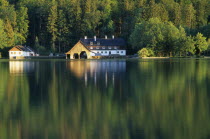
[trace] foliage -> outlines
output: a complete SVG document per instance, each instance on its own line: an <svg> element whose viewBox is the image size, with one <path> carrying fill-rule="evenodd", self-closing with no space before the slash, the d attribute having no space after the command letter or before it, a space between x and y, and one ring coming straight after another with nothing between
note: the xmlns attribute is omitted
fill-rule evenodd
<svg viewBox="0 0 210 139"><path fill-rule="evenodd" d="M188 53L193 54L195 53L194 49L195 51L195 43L193 37L189 36L182 38L179 43L181 44L179 44L179 48L178 52L184 54L186 56Z"/></svg>
<svg viewBox="0 0 210 139"><path fill-rule="evenodd" d="M140 57L148 57L149 55L148 50L146 48L142 48L142 49L138 51L139 58Z"/></svg>
<svg viewBox="0 0 210 139"><path fill-rule="evenodd" d="M204 36L200 33L198 33L195 38L195 54L198 55L199 55L204 51L208 49L208 44L205 37L202 37Z"/></svg>
<svg viewBox="0 0 210 139"><path fill-rule="evenodd" d="M0 49L4 48L8 46L7 43L8 40L6 32L4 30L4 24L2 20L0 20Z"/></svg>
<svg viewBox="0 0 210 139"><path fill-rule="evenodd" d="M48 24L47 28L48 26L48 31L51 35L52 51L55 51L55 42L57 38L57 30L58 32L57 27L57 23L56 25L57 21L57 5L55 1L55 0L52 1L52 7L51 5L50 12L48 18L48 22L47 26Z"/></svg>
<svg viewBox="0 0 210 139"><path fill-rule="evenodd" d="M75 44L80 37L87 36L92 37L95 35L101 37L114 35L118 37L122 37L127 41L136 29L136 26L140 26L139 24L147 23L152 19L157 21L157 24L147 25L147 30L150 26L153 29L158 28L152 33L148 34L146 40L153 40L147 44L153 48L156 46L158 47L153 50L160 55L171 55L177 52L179 46L176 45L177 36L176 36L179 31L174 27L182 26L186 31L188 36L194 36L200 31L205 37L209 38L209 24L210 11L209 0L186 0L188 1L180 0L0 0L0 18L6 24L4 28L7 34L8 46L19 44L26 44L30 46L35 47L36 36L38 36L41 47L42 46L49 50L59 52L65 52ZM137 46L134 42L129 42L128 47L132 45ZM141 48L147 47L146 41ZM170 38L166 39L168 35L172 35ZM158 22L156 18L160 19Z"/></svg>
<svg viewBox="0 0 210 139"><path fill-rule="evenodd" d="M179 28L175 27L172 22L162 22L160 19L156 18L152 18L147 21L144 21L138 24L137 25L134 30L130 37L130 41L134 49L135 48L140 49L145 47L153 49L158 56L171 56L179 54L179 55L184 54L182 55L193 54L199 54L204 51L207 50L207 42L205 37L200 33L195 37L189 36L187 36L185 31L183 27L180 26Z"/></svg>
<svg viewBox="0 0 210 139"><path fill-rule="evenodd" d="M139 58L140 57L149 57L154 56L154 53L152 49L150 48L142 48L142 49L138 51Z"/></svg>

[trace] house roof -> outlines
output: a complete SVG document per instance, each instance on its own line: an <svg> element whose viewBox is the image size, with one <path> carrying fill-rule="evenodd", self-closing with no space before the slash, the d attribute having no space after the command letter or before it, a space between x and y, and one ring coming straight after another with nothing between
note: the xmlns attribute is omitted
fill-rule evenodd
<svg viewBox="0 0 210 139"><path fill-rule="evenodd" d="M30 52L34 52L33 49L28 46L24 46L19 45L15 46L8 51L21 51Z"/></svg>
<svg viewBox="0 0 210 139"><path fill-rule="evenodd" d="M123 40L125 39L119 38L112 39L108 39L102 38L104 39L100 38L97 38L95 42L94 39L95 38L86 38L88 39L81 38L80 40L84 45L89 47L90 46L116 46L125 47L126 45L125 41Z"/></svg>

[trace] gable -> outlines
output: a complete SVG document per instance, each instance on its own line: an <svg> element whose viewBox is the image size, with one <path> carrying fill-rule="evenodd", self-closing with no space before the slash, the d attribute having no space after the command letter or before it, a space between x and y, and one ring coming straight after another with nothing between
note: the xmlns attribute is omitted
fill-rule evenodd
<svg viewBox="0 0 210 139"><path fill-rule="evenodd" d="M76 53L74 52L88 51L89 53L90 50L84 45L79 41L71 50L66 53L66 54L70 54L71 52Z"/></svg>

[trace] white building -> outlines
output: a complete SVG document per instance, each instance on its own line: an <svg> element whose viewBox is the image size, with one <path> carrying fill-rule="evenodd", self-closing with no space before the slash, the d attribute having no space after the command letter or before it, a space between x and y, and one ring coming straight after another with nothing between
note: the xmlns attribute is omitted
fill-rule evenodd
<svg viewBox="0 0 210 139"><path fill-rule="evenodd" d="M96 36L93 37L95 38L88 38L85 36L84 38L80 39L80 40L70 51L66 53L66 58L69 59L74 59L83 58L85 55L87 59L96 57L117 56L125 56L126 54L126 45L125 41L121 38L114 38L114 36L111 37L113 38L107 38L107 36L104 37L106 38L96 38Z"/></svg>
<svg viewBox="0 0 210 139"><path fill-rule="evenodd" d="M31 47L18 45L16 46L15 46L11 49L9 51L9 58L12 59L16 59L25 58L31 56L35 56L35 52L30 48Z"/></svg>

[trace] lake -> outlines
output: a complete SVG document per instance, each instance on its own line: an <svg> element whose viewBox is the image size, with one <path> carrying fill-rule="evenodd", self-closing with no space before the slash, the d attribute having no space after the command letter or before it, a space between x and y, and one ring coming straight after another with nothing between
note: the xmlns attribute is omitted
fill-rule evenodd
<svg viewBox="0 0 210 139"><path fill-rule="evenodd" d="M205 139L210 138L210 60L206 59L168 59L162 60L74 60L70 61L62 60L28 60L18 61L0 60L0 138L3 139L101 139Z"/></svg>

